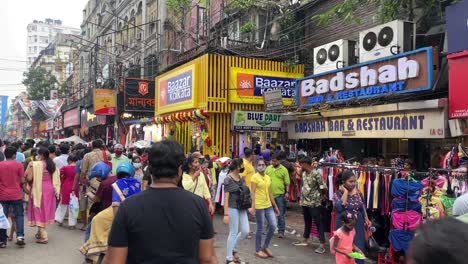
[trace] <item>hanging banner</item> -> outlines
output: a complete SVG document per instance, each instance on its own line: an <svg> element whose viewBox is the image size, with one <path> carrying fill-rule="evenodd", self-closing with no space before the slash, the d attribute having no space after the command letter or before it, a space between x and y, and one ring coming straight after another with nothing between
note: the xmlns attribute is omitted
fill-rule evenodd
<svg viewBox="0 0 468 264"><path fill-rule="evenodd" d="M284 105L293 105L296 94L295 96L295 79L303 77L303 74L271 71L267 71L230 67L229 92L229 102L233 103L264 104L263 95L264 91L280 89L282 95Z"/></svg>
<svg viewBox="0 0 468 264"><path fill-rule="evenodd" d="M449 118L468 118L468 102L467 98L468 92L468 76L467 72L468 66L468 51L464 52L453 54L447 56L449 64Z"/></svg>
<svg viewBox="0 0 468 264"><path fill-rule="evenodd" d="M270 113L264 112L242 111L234 111L232 114L232 129L234 130L269 131L280 131L282 124L281 114Z"/></svg>
<svg viewBox="0 0 468 264"><path fill-rule="evenodd" d="M6 121L6 118L8 110L8 96L0 96L0 125L4 125Z"/></svg>
<svg viewBox="0 0 468 264"><path fill-rule="evenodd" d="M313 139L336 138L434 138L445 138L445 129L447 124L444 110L432 110L430 111L425 111L393 113L363 116L354 116L347 118L329 118L301 121L293 121L288 123L288 139Z"/></svg>
<svg viewBox="0 0 468 264"><path fill-rule="evenodd" d="M100 89L96 88L95 90L94 88L94 106L95 114L98 115L115 115L116 113L116 99L115 90L111 89Z"/></svg>
<svg viewBox="0 0 468 264"><path fill-rule="evenodd" d="M150 81L138 79L125 79L124 102L124 111L155 112L155 81Z"/></svg>
<svg viewBox="0 0 468 264"><path fill-rule="evenodd" d="M36 102L38 106L43 112L47 117L55 117L59 113L61 108L63 104L63 99L60 99L56 100L48 100L36 101Z"/></svg>
<svg viewBox="0 0 468 264"><path fill-rule="evenodd" d="M160 76L156 78L156 89L158 97L157 99L157 113L161 114L183 110L196 108L196 92L198 87L196 87L197 69L196 64L192 64L192 65L176 69Z"/></svg>
<svg viewBox="0 0 468 264"><path fill-rule="evenodd" d="M307 77L297 80L297 99L299 107L311 107L319 104L341 102L356 99L360 99L372 97L383 96L390 94L400 94L418 92L432 89L434 75L439 71L437 53L433 52L432 48L428 47L360 64L354 65L340 69Z"/></svg>
<svg viewBox="0 0 468 264"><path fill-rule="evenodd" d="M32 118L35 114L37 110L38 106L38 105L37 101L30 100L24 99L20 99L22 100L18 100L18 102L21 107L30 120L32 120Z"/></svg>

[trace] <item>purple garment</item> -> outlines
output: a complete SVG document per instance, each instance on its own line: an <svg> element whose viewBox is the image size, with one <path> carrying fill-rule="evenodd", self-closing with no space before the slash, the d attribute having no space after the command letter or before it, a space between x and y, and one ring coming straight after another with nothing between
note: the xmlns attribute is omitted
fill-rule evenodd
<svg viewBox="0 0 468 264"><path fill-rule="evenodd" d="M271 157L271 151L269 149L265 149L262 153L263 159L267 162L269 162Z"/></svg>

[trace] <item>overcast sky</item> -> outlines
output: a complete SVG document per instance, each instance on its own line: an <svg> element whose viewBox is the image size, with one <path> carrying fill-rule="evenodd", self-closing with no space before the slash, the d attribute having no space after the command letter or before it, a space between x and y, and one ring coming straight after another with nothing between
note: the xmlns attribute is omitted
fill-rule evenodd
<svg viewBox="0 0 468 264"><path fill-rule="evenodd" d="M88 0L1 0L0 15L0 95L7 95L11 99L26 88L21 84L23 77L23 72L26 68L27 25L34 20L40 20L44 21L47 18L62 20L63 25L79 28L82 21L82 12Z"/></svg>

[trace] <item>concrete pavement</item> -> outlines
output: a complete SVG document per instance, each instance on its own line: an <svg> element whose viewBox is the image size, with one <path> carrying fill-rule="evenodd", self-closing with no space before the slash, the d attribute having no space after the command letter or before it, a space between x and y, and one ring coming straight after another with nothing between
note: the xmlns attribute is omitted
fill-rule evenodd
<svg viewBox="0 0 468 264"><path fill-rule="evenodd" d="M81 264L83 260L82 256L78 250L82 243L84 232L79 230L68 230L68 228L56 226L55 224L48 227L49 237L49 244L45 245L36 244L33 236L36 230L28 227L26 229L26 242L27 244L25 248L18 248L13 242L8 245L6 249L0 249L0 264L60 264L64 263L71 264ZM275 236L272 242L271 248L275 256L273 259L259 259L254 256L255 250L255 239L253 238L242 242L239 249L243 261L250 263L266 264L267 263L322 264L330 264L334 263L334 257L328 253L321 255L314 253L315 245L307 247L298 247L291 244L299 238L295 235L288 234L285 239L280 239ZM220 264L225 263L226 242L228 233L228 227L223 225L221 217L217 216L215 219L215 230L218 232L216 236L215 249L217 253ZM251 223L251 230L255 230L255 225Z"/></svg>

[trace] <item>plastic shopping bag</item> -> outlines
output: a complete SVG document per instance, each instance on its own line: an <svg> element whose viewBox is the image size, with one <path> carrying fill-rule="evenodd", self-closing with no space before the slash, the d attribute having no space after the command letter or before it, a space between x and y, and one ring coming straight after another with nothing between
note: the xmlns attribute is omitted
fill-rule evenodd
<svg viewBox="0 0 468 264"><path fill-rule="evenodd" d="M70 201L69 205L70 209L71 212L76 214L77 215L78 215L79 209L79 202L77 197L72 193L70 196Z"/></svg>
<svg viewBox="0 0 468 264"><path fill-rule="evenodd" d="M9 229L11 227L7 217L5 215L3 209L3 207L0 203L0 229Z"/></svg>

